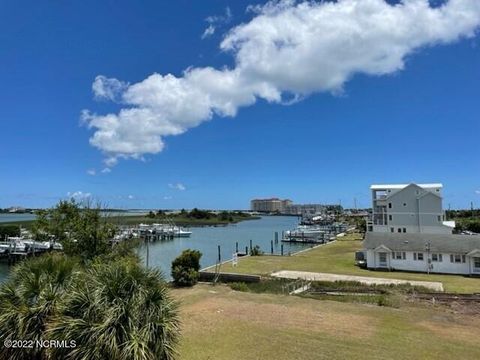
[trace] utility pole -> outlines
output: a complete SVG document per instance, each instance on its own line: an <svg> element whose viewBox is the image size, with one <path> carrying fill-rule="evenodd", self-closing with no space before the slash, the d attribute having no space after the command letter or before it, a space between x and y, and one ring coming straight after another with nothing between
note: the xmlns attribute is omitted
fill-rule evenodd
<svg viewBox="0 0 480 360"><path fill-rule="evenodd" d="M431 273L430 272L431 264L430 254L431 246L430 242L427 242L425 245L425 249L427 253L427 274Z"/></svg>

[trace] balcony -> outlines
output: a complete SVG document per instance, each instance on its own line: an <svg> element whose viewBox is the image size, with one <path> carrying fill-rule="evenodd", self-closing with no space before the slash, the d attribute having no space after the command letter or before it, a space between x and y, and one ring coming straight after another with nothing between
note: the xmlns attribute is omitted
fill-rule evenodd
<svg viewBox="0 0 480 360"><path fill-rule="evenodd" d="M382 214L374 214L370 215L367 221L367 224L370 225L379 225L384 226L388 225L387 216L388 215L384 213Z"/></svg>

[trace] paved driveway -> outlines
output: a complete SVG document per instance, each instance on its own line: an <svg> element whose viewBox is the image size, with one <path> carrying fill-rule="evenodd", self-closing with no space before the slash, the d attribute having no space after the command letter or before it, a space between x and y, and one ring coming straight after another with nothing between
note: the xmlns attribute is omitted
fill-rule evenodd
<svg viewBox="0 0 480 360"><path fill-rule="evenodd" d="M378 284L378 285L385 284L405 284L409 283L413 286L422 286L435 291L444 291L442 282L415 281L395 279L368 277L344 275L325 273L321 273L297 271L280 271L272 274L273 277L292 279L303 279L313 281L354 281L369 285Z"/></svg>

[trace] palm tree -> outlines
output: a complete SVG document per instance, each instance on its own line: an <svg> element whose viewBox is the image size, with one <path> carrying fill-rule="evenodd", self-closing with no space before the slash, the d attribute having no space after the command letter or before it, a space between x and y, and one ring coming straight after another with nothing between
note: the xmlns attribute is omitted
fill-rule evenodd
<svg viewBox="0 0 480 360"><path fill-rule="evenodd" d="M179 335L178 305L169 295L168 287L158 271L146 269L133 260L120 259L107 263L96 263L74 279L59 308L59 313L47 331L50 338L57 339L75 340L77 347L68 349L53 349L53 358L90 359L145 359L174 359L176 355L175 349Z"/></svg>
<svg viewBox="0 0 480 360"><path fill-rule="evenodd" d="M15 267L9 280L0 287L0 341L2 345L5 340L24 340L28 341L45 340L45 330L50 320L56 312L59 301L78 269L77 262L71 258L53 254L25 261ZM46 355L45 349L34 346L31 348L17 349L2 347L0 354L0 359L44 359Z"/></svg>

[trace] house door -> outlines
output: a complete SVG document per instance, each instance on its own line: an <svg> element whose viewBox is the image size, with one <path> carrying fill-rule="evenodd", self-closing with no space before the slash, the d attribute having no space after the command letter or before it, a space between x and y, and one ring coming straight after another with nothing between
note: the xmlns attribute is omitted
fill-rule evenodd
<svg viewBox="0 0 480 360"><path fill-rule="evenodd" d="M473 257L473 272L475 273L479 273L480 275L480 257Z"/></svg>
<svg viewBox="0 0 480 360"><path fill-rule="evenodd" d="M387 267L387 253L383 252L380 252L379 255L379 266L382 267Z"/></svg>

